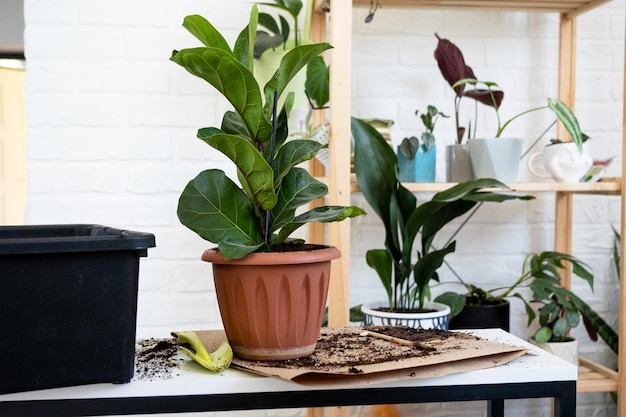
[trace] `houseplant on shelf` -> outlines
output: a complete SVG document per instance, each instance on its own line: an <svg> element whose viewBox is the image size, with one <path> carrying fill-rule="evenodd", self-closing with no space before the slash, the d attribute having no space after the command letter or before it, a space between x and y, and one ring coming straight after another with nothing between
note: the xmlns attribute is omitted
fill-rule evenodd
<svg viewBox="0 0 626 417"><path fill-rule="evenodd" d="M467 129L460 124L460 106L464 93L465 85L459 85L452 88L455 94L454 101L455 133L455 143L446 147L446 173L448 182L460 182L470 180L474 178L468 149L467 140L464 142L465 133ZM465 64L464 58L462 53L458 47L447 39L440 38L435 32L438 42L434 55L443 76L451 87L459 80L469 78L475 78L472 68ZM468 98L474 98L470 94Z"/></svg>
<svg viewBox="0 0 626 417"><path fill-rule="evenodd" d="M508 190L507 186L494 179L478 179L459 184L445 191L435 194L431 200L418 205L416 197L400 183L397 173L397 156L378 131L362 120L353 117L351 128L355 144L354 166L357 180L364 196L385 227L385 249L371 249L366 255L367 262L377 273L386 292L387 301L378 306L395 313L422 311L433 306L426 303L430 296L429 282L438 280L438 269L442 264L446 255L455 251L456 242L452 241L440 249L434 248L433 241L440 230L451 221L466 213L480 202L501 202L515 199L528 200L534 197L494 192L484 189L489 188ZM426 324L418 321L411 323L417 327L433 327L436 323L447 329L449 309L445 306L437 305L445 310L435 323ZM413 261L414 240L420 235L420 246L416 253L417 260ZM363 307L369 315L374 308Z"/></svg>
<svg viewBox="0 0 626 417"><path fill-rule="evenodd" d="M447 118L448 116L441 112L433 105L427 105L427 111L419 116L425 128L419 139L415 136L404 138L398 148L397 155L398 153L399 174L400 180L406 182L435 182L436 166L436 150L435 137L433 132L437 121L440 117ZM419 110L415 110L415 115L419 115Z"/></svg>
<svg viewBox="0 0 626 417"><path fill-rule="evenodd" d="M287 53L269 82L261 89L253 75L252 47L256 31L258 11L253 5L248 26L241 32L232 50L219 32L204 17L193 15L185 18L183 25L206 46L175 51L170 59L180 65L193 75L202 78L219 91L232 105L235 110L224 113L221 127L199 128L198 137L230 159L236 166L240 187L221 170L211 169L203 171L186 186L179 199L178 214L181 223L205 239L219 246L204 252L201 259L212 263L218 301L227 337L236 356L249 359L288 359L306 355L313 352L320 328L326 300L330 260L341 256L336 248L304 244L301 240L289 238L294 231L309 222L333 222L364 214L359 207L324 206L296 215L297 208L327 194L327 187L297 165L313 157L324 146L312 140L301 139L288 141L287 117L293 93L287 94L286 103L278 114L276 103L291 78L312 59L332 46L325 43L298 46ZM299 269L296 276L290 277L287 271L289 264ZM246 271L254 272L254 277L244 277ZM290 305L297 310L292 312L286 309ZM243 270L233 272L239 265ZM266 267L269 271L261 279Z"/></svg>
<svg viewBox="0 0 626 417"><path fill-rule="evenodd" d="M596 341L599 334L611 348L617 347L617 336L610 326L581 299L570 290L560 286L561 280L560 271L567 267L571 267L573 274L586 281L593 290L593 275L588 265L572 255L553 251L545 251L538 253L529 253L524 260L521 274L511 285L488 289L481 288L459 279L459 283L466 289L463 293L447 292L440 295L434 300L451 306L452 313L451 328L463 329L500 327L508 331L509 304L507 298L514 297L523 301L528 318L528 326L536 320L536 314L530 303L540 303L544 305L540 310L539 321L542 326L533 336L537 341L545 342L551 339L555 341L565 335L569 329L578 326L578 318L581 314L590 337ZM530 289L532 295L529 301L527 296L520 291L525 288ZM494 316L488 315L495 312Z"/></svg>
<svg viewBox="0 0 626 417"><path fill-rule="evenodd" d="M456 93L455 100L455 113L458 137L462 139L463 128L458 127L459 109L459 104L462 97L469 97L495 110L497 122L496 132L493 138L475 139L478 124L474 123L473 130L468 130L468 146L474 178L493 177L503 181L515 181L517 177L517 170L523 147L523 139L515 138L499 139L508 125L513 121L526 114L543 109L551 109L566 129L581 153L585 137L582 133L577 119L572 111L562 102L548 98L546 105L533 108L522 112L503 122L500 117L500 109L504 96L504 91L500 89L497 83L490 81L479 81L475 76L471 68L466 65L461 51L449 40L440 38L436 33L438 40L438 45L434 55L442 74ZM474 87L469 90L464 89L468 84Z"/></svg>
<svg viewBox="0 0 626 417"><path fill-rule="evenodd" d="M532 302L541 304L538 317L532 309L527 309L529 327L536 318L539 326L530 339L541 348L548 350L577 365L577 350L575 339L569 336L569 329L579 326L581 316L590 339L596 341L598 334L613 351L617 353L618 336L608 324L578 296L570 290L561 286L560 276L556 268L547 273L534 278L530 285L532 293ZM573 273L586 280L593 291L593 276L586 266L569 258L568 261L572 263ZM560 264L556 264L560 269L564 266ZM568 347L563 349L564 344Z"/></svg>

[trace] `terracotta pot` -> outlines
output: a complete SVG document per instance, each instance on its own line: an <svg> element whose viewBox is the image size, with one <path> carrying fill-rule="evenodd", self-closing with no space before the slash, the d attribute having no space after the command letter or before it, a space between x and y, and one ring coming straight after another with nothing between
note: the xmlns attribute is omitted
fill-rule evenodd
<svg viewBox="0 0 626 417"><path fill-rule="evenodd" d="M216 292L222 320L228 340L236 356L244 359L255 360L279 360L292 359L308 355L314 351L319 335L326 305L330 274L331 259L340 258L340 251L334 247L318 245L308 245L310 251L254 253L237 260L227 260L215 249L204 251L202 260L212 263Z"/></svg>
<svg viewBox="0 0 626 417"><path fill-rule="evenodd" d="M447 305L433 302L425 302L424 307L435 311L423 313L398 313L379 310L378 308L388 306L388 302L380 302L361 305L361 309L364 315L364 325L379 325L406 326L421 329L433 329L448 330L450 309Z"/></svg>

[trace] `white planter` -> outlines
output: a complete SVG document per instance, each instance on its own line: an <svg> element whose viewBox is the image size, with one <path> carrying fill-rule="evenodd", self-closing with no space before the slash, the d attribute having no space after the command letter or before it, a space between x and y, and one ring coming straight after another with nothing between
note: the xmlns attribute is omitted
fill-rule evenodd
<svg viewBox="0 0 626 417"><path fill-rule="evenodd" d="M530 338L530 342L534 345L550 353L575 365L578 366L578 344L576 339L570 338L570 340L562 342L554 342L540 343L536 342L533 338Z"/></svg>
<svg viewBox="0 0 626 417"><path fill-rule="evenodd" d="M530 156L527 162L527 166L532 174L541 178L553 178L556 182L573 183L580 182L583 176L593 164L593 160L589 154L586 143L583 145L582 152L578 150L576 144L572 142L565 142L545 146L541 152L538 152ZM544 173L535 169L534 162L537 158L541 159Z"/></svg>
<svg viewBox="0 0 626 417"><path fill-rule="evenodd" d="M444 304L432 302L426 302L424 306L427 309L432 309L437 311L425 313L398 313L376 310L377 308L389 306L387 302L378 302L376 303L364 304L361 309L364 315L364 325L380 325L405 326L422 329L436 329L447 330L449 323L450 307Z"/></svg>
<svg viewBox="0 0 626 417"><path fill-rule="evenodd" d="M482 178L493 178L503 182L513 182L517 181L518 170L520 162L524 140L517 138L487 138L485 139L473 139L468 141L469 151L473 171L475 179Z"/></svg>

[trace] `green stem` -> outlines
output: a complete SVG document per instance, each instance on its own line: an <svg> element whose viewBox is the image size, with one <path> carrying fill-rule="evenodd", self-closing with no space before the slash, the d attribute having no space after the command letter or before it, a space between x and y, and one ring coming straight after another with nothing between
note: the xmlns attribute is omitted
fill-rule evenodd
<svg viewBox="0 0 626 417"><path fill-rule="evenodd" d="M543 109L548 108L548 106L541 106L543 107L532 108L534 109L527 110L517 115L510 119L506 122L500 127L499 122L499 115L498 118L498 126L499 126L498 130L496 134L496 137L500 137L500 136L506 127L513 121L521 116L531 112L537 111ZM496 109L496 114L498 114L498 112Z"/></svg>

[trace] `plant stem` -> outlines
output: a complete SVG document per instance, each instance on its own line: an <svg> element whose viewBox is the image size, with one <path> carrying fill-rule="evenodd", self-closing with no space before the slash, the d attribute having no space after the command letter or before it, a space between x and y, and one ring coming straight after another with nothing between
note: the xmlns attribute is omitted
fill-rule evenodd
<svg viewBox="0 0 626 417"><path fill-rule="evenodd" d="M277 116L277 112L278 92L274 91L273 99L272 120L272 129L270 141L270 159L269 164L272 169L274 169L274 158L275 144L276 134ZM265 243L269 244L270 236L270 228L271 210L267 210L265 214L265 228L264 239Z"/></svg>
<svg viewBox="0 0 626 417"><path fill-rule="evenodd" d="M496 137L500 137L500 136L506 127L513 121L521 116L526 114L532 112L543 109L548 108L548 106L543 106L539 107L527 110L515 116L507 121L501 126L500 125L498 112L496 109L496 113L498 116L498 126L499 126L498 130L496 134Z"/></svg>

